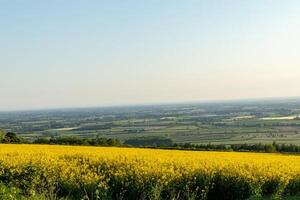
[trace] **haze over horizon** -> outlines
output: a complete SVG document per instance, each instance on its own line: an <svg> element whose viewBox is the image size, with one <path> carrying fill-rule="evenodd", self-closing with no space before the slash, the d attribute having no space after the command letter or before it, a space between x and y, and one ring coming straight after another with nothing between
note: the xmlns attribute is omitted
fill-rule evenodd
<svg viewBox="0 0 300 200"><path fill-rule="evenodd" d="M254 98L232 99L220 99L212 100L206 99L208 100L180 101L174 101L156 102L128 103L107 104L91 105L77 105L45 107L31 107L21 108L15 107L17 108L0 109L0 113L13 112L18 112L37 111L60 110L84 109L105 108L116 108L120 107L124 108L128 107L151 106L177 105L194 105L211 104L209 103L216 104L221 104L228 103L235 104L244 103L265 102L269 103L276 102L282 102L286 103L292 101L300 101L300 97L298 96L289 96L287 97L268 97Z"/></svg>
<svg viewBox="0 0 300 200"><path fill-rule="evenodd" d="M7 110L112 105L202 101L213 100L227 100L255 98L299 96L300 58L300 1L293 0L289 1L194 1L116 1L108 2L92 0L88 2L80 1L58 1L44 2L33 0L26 1L0 1L1 11L0 24L2 28L0 32L0 68L1 72L0 87L0 110Z"/></svg>

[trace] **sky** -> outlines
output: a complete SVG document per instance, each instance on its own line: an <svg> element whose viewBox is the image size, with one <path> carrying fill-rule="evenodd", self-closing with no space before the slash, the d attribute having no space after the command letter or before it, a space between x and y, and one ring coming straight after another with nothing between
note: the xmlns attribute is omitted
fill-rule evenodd
<svg viewBox="0 0 300 200"><path fill-rule="evenodd" d="M0 110L36 109L45 108L75 107L180 102L276 97L300 96L300 1L296 0L283 1L259 0L244 1L236 0L151 0L147 1L133 0L113 0L109 1L95 0L53 0L49 1L29 0L0 0Z"/></svg>

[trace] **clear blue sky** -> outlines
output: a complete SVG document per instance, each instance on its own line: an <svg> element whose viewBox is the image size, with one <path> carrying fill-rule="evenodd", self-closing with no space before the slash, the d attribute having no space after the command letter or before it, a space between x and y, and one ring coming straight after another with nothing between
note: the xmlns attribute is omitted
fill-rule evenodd
<svg viewBox="0 0 300 200"><path fill-rule="evenodd" d="M126 104L194 101L273 97L299 96L300 87L300 0L282 1L260 0L238 1L225 0L189 1L174 0L126 1L102 1L98 0L80 1L75 0L69 1L54 0L50 1L26 0L2 0L0 4L0 71L0 110L62 107L95 106Z"/></svg>

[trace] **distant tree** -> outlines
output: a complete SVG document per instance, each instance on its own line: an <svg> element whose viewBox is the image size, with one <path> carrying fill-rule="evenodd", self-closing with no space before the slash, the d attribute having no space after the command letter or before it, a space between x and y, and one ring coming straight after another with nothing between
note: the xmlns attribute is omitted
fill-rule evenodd
<svg viewBox="0 0 300 200"><path fill-rule="evenodd" d="M272 152L276 152L276 147L272 144L266 144L265 147L265 152L272 153Z"/></svg>
<svg viewBox="0 0 300 200"><path fill-rule="evenodd" d="M124 143L124 144L134 146L144 146L153 147L169 147L173 146L173 142L172 140L168 138L160 137L148 136L150 137L138 137L126 140Z"/></svg>
<svg viewBox="0 0 300 200"><path fill-rule="evenodd" d="M16 133L11 132L7 132L9 133L6 133L4 138L2 140L3 143L20 143L22 140L18 137L17 137Z"/></svg>
<svg viewBox="0 0 300 200"><path fill-rule="evenodd" d="M46 138L37 138L37 139L33 141L33 143L38 144L49 144L50 143L50 139Z"/></svg>
<svg viewBox="0 0 300 200"><path fill-rule="evenodd" d="M99 137L97 138L94 140L93 140L95 143L95 145L105 145L103 146L107 145L107 140L108 139Z"/></svg>
<svg viewBox="0 0 300 200"><path fill-rule="evenodd" d="M108 145L111 146L119 146L120 145L120 141L116 139L108 139L107 142Z"/></svg>
<svg viewBox="0 0 300 200"><path fill-rule="evenodd" d="M5 131L2 129L0 129L0 141L2 141L4 139L5 135Z"/></svg>

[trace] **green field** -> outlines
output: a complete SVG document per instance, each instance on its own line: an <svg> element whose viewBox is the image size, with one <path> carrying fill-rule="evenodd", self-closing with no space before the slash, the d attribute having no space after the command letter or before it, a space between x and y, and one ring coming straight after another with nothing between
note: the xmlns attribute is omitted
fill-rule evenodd
<svg viewBox="0 0 300 200"><path fill-rule="evenodd" d="M10 131L15 132L20 136L30 140L41 137L49 137L72 136L89 138L100 137L117 138L123 141L127 139L143 136L157 136L171 138L174 142L181 143L208 144L207 143L217 144L264 143L271 143L274 141L278 143L300 144L300 119L297 117L300 112L300 101L296 100L271 100L268 101L226 102L213 103L191 104L163 105L147 106L100 108L72 109L41 111L0 113L0 128Z"/></svg>

